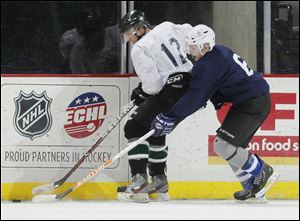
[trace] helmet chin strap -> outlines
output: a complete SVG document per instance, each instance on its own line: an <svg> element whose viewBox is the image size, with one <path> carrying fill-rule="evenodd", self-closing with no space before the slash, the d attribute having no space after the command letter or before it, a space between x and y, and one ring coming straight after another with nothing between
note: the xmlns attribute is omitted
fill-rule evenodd
<svg viewBox="0 0 300 221"><path fill-rule="evenodd" d="M202 52L203 48L201 49L200 45L197 44L197 46L201 55L202 55L202 56L206 53Z"/></svg>
<svg viewBox="0 0 300 221"><path fill-rule="evenodd" d="M197 46L199 50L201 55L203 56L208 52L203 52L204 48L205 50L204 46L201 50L201 48L198 44ZM208 51L210 51L211 47L210 49L210 46Z"/></svg>

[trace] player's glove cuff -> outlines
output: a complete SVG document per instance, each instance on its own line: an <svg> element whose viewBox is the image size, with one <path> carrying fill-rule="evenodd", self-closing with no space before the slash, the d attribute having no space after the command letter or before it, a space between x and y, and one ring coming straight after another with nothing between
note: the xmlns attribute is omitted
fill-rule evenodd
<svg viewBox="0 0 300 221"><path fill-rule="evenodd" d="M151 130L153 129L155 130L155 134L154 132L153 137L157 137L165 135L171 133L174 128L175 128L177 121L177 119L175 118L170 117L166 116L162 113L159 113L152 122L151 125Z"/></svg>
<svg viewBox="0 0 300 221"><path fill-rule="evenodd" d="M142 90L142 83L139 83L138 87L133 90L131 96L131 100L134 100L134 104L138 106L146 100L150 95L146 93Z"/></svg>

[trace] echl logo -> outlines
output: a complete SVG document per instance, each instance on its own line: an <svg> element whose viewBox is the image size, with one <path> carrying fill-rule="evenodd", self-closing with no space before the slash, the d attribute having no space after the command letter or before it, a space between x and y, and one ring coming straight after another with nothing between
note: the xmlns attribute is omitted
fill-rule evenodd
<svg viewBox="0 0 300 221"><path fill-rule="evenodd" d="M33 90L30 94L26 94L21 90L18 97L14 99L15 103L16 110L14 116L14 125L18 133L23 136L28 137L32 140L37 137L43 136L45 134L50 130L52 124L52 120L50 112L50 107L52 99L48 97L45 91L41 94L36 94Z"/></svg>
<svg viewBox="0 0 300 221"><path fill-rule="evenodd" d="M82 138L87 137L94 133L102 124L105 118L107 111L107 105L103 97L96 93L92 92L88 92L81 95L75 98L71 103L66 110L67 112L67 121L64 126L65 130L71 137L76 138Z"/></svg>

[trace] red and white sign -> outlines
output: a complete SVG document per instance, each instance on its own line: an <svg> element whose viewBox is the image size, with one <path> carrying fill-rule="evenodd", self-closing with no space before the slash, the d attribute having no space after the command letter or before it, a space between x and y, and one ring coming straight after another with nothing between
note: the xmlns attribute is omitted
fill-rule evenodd
<svg viewBox="0 0 300 221"><path fill-rule="evenodd" d="M92 92L88 92L80 95L74 99L68 107L66 111L67 111L67 123L63 126L68 134L69 135L74 138L81 138L88 137L100 128L105 118L107 111L107 105L103 97L96 93Z"/></svg>
<svg viewBox="0 0 300 221"><path fill-rule="evenodd" d="M296 114L299 104L297 104L297 93L293 92L287 92L284 91L280 92L271 92L271 109L270 113L264 122L259 129L258 133L253 137L249 144L247 149L254 153L256 153L260 156L264 157L289 158L299 158L299 127L290 125L299 125L294 121L297 121L298 117ZM220 109L216 113L220 126L231 106L231 104L227 104ZM213 142L216 135L209 135L208 142L208 154L209 158L217 156L213 149ZM290 136L291 133L295 136Z"/></svg>

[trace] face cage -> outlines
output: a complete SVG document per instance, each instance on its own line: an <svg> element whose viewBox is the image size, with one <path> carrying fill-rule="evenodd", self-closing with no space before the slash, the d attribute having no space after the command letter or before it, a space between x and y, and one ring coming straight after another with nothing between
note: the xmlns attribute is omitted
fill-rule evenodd
<svg viewBox="0 0 300 221"><path fill-rule="evenodd" d="M192 43L188 40L186 40L185 44L186 42L186 50L187 54L192 55L190 50L190 46L195 46L196 45L199 50L200 54L203 55L202 51L201 53L202 48L201 45L200 45L196 43Z"/></svg>
<svg viewBox="0 0 300 221"><path fill-rule="evenodd" d="M204 53L202 51L203 47L204 49L203 45L206 43L209 43L210 50L209 51L211 50L211 47L209 42L204 42L200 44L198 43L199 44L195 43L190 43L190 41L188 40L186 40L186 46L187 54L191 55L190 50L190 46L196 45L199 50L200 53L203 57Z"/></svg>
<svg viewBox="0 0 300 221"><path fill-rule="evenodd" d="M120 34L120 36L122 44L126 44L130 39L132 36L136 34L136 29L133 27L128 30Z"/></svg>

